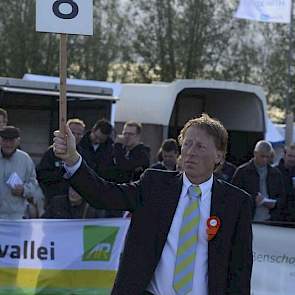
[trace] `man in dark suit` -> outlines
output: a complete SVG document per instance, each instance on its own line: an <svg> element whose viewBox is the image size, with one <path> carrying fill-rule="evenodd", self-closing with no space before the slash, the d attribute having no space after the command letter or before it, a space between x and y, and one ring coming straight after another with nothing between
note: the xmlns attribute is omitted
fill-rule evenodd
<svg viewBox="0 0 295 295"><path fill-rule="evenodd" d="M75 149L75 142L68 127L66 130L67 138L57 130L55 134L54 143L55 153L65 162L71 184L93 207L109 209L127 210L132 212L132 218L116 280L112 291L112 295L140 295L144 294L167 295L183 294L202 295L249 295L252 264L251 198L246 193L231 185L215 178L213 172L223 159L227 146L227 132L220 122L204 114L200 117L187 122L179 137L183 162L184 173L147 169L139 181L121 185L108 182L98 177L89 169Z"/></svg>

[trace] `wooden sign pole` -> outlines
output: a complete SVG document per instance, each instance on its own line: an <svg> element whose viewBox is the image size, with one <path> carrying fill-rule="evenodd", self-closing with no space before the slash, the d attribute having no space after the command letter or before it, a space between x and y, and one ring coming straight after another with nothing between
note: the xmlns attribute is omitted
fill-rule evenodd
<svg viewBox="0 0 295 295"><path fill-rule="evenodd" d="M59 111L59 130L64 133L65 131L65 127L67 120L67 86L66 82L67 76L67 34L61 34L60 37L60 90Z"/></svg>
<svg viewBox="0 0 295 295"><path fill-rule="evenodd" d="M68 34L81 35L93 35L93 0L36 0L36 30L40 32L45 32L60 33L60 65L59 70L60 74L59 117L59 130L63 133L65 133L65 128L67 120L67 44Z"/></svg>

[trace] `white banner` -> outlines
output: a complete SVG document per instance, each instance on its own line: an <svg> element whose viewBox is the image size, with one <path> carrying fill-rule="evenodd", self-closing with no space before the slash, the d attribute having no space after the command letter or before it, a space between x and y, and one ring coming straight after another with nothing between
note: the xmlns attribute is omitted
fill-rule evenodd
<svg viewBox="0 0 295 295"><path fill-rule="evenodd" d="M85 291L80 294L89 294L94 290L100 290L98 294L109 294L118 268L120 256L129 224L129 219L104 219L72 220L43 220L26 220L16 221L0 220L0 294L7 294L8 291L17 294L31 290L49 290L58 294L66 293L66 289Z"/></svg>
<svg viewBox="0 0 295 295"><path fill-rule="evenodd" d="M265 225L253 224L253 238L254 236L253 245L254 264L253 266L251 295L295 295L295 228L287 228Z"/></svg>
<svg viewBox="0 0 295 295"><path fill-rule="evenodd" d="M240 3L237 12L235 13L235 17L245 19L260 21L264 22L285 23L290 23L291 11L291 0L240 0Z"/></svg>
<svg viewBox="0 0 295 295"><path fill-rule="evenodd" d="M109 295L115 278L129 223L129 219L97 219L93 220L22 220L18 221L0 220L0 295L29 294L66 294L74 294L87 295L92 294ZM295 229L253 224L253 241L254 263L252 277L251 295L294 295L295 285Z"/></svg>

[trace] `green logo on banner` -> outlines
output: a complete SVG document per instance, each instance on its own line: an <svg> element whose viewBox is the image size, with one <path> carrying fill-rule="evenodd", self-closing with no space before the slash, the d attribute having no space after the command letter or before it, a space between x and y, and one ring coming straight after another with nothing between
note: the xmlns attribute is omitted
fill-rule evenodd
<svg viewBox="0 0 295 295"><path fill-rule="evenodd" d="M117 234L119 230L119 227L103 226L95 226L89 225L91 226L85 226L83 234L84 234L84 250L83 261L108 261L110 260L113 247Z"/></svg>

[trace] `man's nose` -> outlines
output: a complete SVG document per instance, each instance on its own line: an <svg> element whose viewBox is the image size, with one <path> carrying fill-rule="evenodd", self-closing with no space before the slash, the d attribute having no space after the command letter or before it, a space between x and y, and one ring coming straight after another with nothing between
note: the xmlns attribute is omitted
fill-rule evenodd
<svg viewBox="0 0 295 295"><path fill-rule="evenodd" d="M197 154L197 149L196 145L192 144L187 150L187 154L193 155Z"/></svg>

